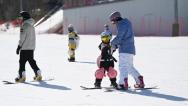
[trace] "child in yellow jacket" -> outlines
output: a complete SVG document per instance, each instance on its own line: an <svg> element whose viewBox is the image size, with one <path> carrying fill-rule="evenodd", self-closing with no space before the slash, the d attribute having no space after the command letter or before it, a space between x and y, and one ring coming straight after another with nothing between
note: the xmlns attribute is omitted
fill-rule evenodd
<svg viewBox="0 0 188 106"><path fill-rule="evenodd" d="M77 34L74 30L73 24L72 26L71 23L68 27L68 32L69 30L68 37L68 45L69 49L68 52L69 56L68 61L70 62L74 62L75 60L75 50L77 49L79 40L79 36Z"/></svg>

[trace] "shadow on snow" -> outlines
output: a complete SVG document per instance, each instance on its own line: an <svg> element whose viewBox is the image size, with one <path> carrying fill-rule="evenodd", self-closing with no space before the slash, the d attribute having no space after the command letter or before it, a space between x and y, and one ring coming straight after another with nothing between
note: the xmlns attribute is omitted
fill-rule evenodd
<svg viewBox="0 0 188 106"><path fill-rule="evenodd" d="M59 85L49 84L48 83L44 81L40 81L39 84L28 83L24 83L26 84L38 87L49 88L49 89L62 90L72 90L70 88L63 86Z"/></svg>
<svg viewBox="0 0 188 106"><path fill-rule="evenodd" d="M165 94L154 92L151 91L153 90L140 90L140 92L128 90L129 91L120 91L122 92L126 92L132 94L136 94L140 95L153 97L160 98L173 101L187 101L188 99L188 98L181 97L172 95Z"/></svg>

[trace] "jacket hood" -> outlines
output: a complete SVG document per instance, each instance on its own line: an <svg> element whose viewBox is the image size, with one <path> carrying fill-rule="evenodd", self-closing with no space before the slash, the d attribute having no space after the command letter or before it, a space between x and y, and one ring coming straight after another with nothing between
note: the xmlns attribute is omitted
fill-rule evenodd
<svg viewBox="0 0 188 106"><path fill-rule="evenodd" d="M36 21L32 18L25 20L24 23L27 23L33 26L34 26L35 22Z"/></svg>

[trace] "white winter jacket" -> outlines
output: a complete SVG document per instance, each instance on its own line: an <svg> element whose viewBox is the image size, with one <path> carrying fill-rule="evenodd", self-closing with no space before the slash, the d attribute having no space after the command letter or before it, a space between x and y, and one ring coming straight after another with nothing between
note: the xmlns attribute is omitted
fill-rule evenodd
<svg viewBox="0 0 188 106"><path fill-rule="evenodd" d="M30 18L30 19L24 21L22 25L21 26L20 31L20 35L19 46L21 46L21 50L34 50L35 48L36 38L34 24L35 23L34 19Z"/></svg>

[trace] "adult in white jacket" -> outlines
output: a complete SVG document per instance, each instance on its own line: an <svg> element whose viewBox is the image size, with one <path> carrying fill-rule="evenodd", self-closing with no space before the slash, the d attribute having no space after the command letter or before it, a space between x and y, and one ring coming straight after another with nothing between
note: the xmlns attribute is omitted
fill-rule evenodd
<svg viewBox="0 0 188 106"><path fill-rule="evenodd" d="M20 54L19 67L18 77L14 80L17 82L25 82L26 77L25 72L25 65L27 61L28 61L30 65L34 71L35 75L34 80L42 80L41 72L34 59L34 53L36 40L34 24L35 22L33 18L31 18L29 13L25 11L21 11L20 14L23 20L23 22L20 28L20 37L18 47L16 51L16 54Z"/></svg>

